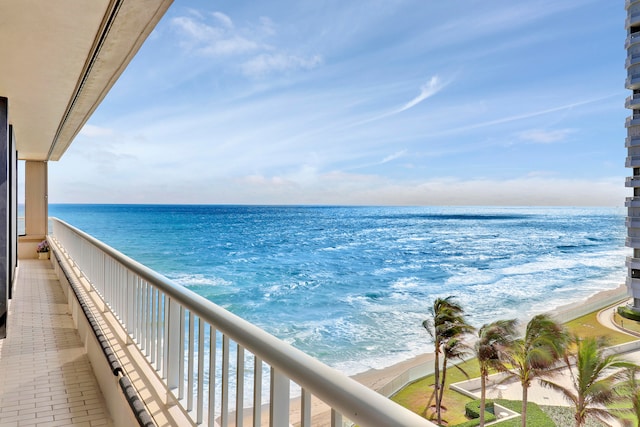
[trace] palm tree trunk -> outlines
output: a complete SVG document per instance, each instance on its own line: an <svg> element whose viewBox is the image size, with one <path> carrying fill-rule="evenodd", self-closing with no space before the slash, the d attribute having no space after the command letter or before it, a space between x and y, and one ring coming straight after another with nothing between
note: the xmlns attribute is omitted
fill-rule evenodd
<svg viewBox="0 0 640 427"><path fill-rule="evenodd" d="M523 392L522 399L521 424L522 427L526 427L527 406L528 390L528 386L523 385L522 388Z"/></svg>
<svg viewBox="0 0 640 427"><path fill-rule="evenodd" d="M481 373L481 395L480 402L479 427L484 427L485 421L485 416L484 411L485 413L486 399L486 377L484 373Z"/></svg>
<svg viewBox="0 0 640 427"><path fill-rule="evenodd" d="M584 417L585 405L584 396L579 396L578 399L578 404L576 410L575 418L576 422L576 427L581 427L585 422L585 415Z"/></svg>
<svg viewBox="0 0 640 427"><path fill-rule="evenodd" d="M438 423L441 424L442 422L441 417L442 401L444 393L447 368L447 360L446 354L443 358L442 374L440 383L438 400L437 404L438 416Z"/></svg>
<svg viewBox="0 0 640 427"><path fill-rule="evenodd" d="M435 359L434 360L435 367L434 372L434 378L435 382L434 387L435 400L436 410L437 423L441 425L441 416L439 404L439 377L440 371L439 356L439 352L438 343L436 343Z"/></svg>

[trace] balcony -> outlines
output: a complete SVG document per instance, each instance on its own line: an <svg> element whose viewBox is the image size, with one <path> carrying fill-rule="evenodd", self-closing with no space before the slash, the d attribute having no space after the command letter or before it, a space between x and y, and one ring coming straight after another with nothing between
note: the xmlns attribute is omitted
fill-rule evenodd
<svg viewBox="0 0 640 427"><path fill-rule="evenodd" d="M625 207L640 207L640 197L627 197L625 201Z"/></svg>
<svg viewBox="0 0 640 427"><path fill-rule="evenodd" d="M53 232L49 237L52 250L52 263L62 282L63 278L76 295L85 293L98 314L105 313L122 332L113 332L125 348L132 348L140 357L131 357L140 366L145 365L161 388L155 395L164 397L164 407L179 407L178 413L189 418L189 424L220 425L236 424L260 425L268 419L275 426L295 424L306 426L321 424L338 426L355 424L373 426L435 426L428 421L394 403L380 394L349 378L190 291L132 260L83 232L52 218ZM131 369L132 361L121 364L138 375L138 369Z"/></svg>
<svg viewBox="0 0 640 427"><path fill-rule="evenodd" d="M636 292L640 291L640 278L633 278L627 277L625 281L627 287Z"/></svg>
<svg viewBox="0 0 640 427"><path fill-rule="evenodd" d="M629 10L628 9L632 6L631 5L635 4L640 3L640 0L625 0L625 9Z"/></svg>
<svg viewBox="0 0 640 427"><path fill-rule="evenodd" d="M629 188L632 187L640 187L640 176L635 176L631 177L626 177L625 182L625 186Z"/></svg>
<svg viewBox="0 0 640 427"><path fill-rule="evenodd" d="M640 108L640 94L636 93L634 93L626 98L625 103L625 108L633 109L637 109Z"/></svg>
<svg viewBox="0 0 640 427"><path fill-rule="evenodd" d="M635 54L628 55L625 61L625 68L628 68L633 65L640 63L640 54L638 53L633 53Z"/></svg>
<svg viewBox="0 0 640 427"><path fill-rule="evenodd" d="M627 217L625 221L626 227L629 228L636 228L640 229L640 217Z"/></svg>
<svg viewBox="0 0 640 427"><path fill-rule="evenodd" d="M626 18L625 23L625 28L627 28L627 29L640 23L640 12L635 12Z"/></svg>
<svg viewBox="0 0 640 427"><path fill-rule="evenodd" d="M625 147L627 148L640 146L640 137L627 137L625 140Z"/></svg>
<svg viewBox="0 0 640 427"><path fill-rule="evenodd" d="M628 256L625 263L626 267L630 269L640 269L640 258L635 258L631 256Z"/></svg>
<svg viewBox="0 0 640 427"><path fill-rule="evenodd" d="M625 88L632 90L640 88L640 71L636 72L635 71L625 79Z"/></svg>
<svg viewBox="0 0 640 427"><path fill-rule="evenodd" d="M92 371L92 367L96 366L87 353L66 305L67 298L53 272L49 262L30 260L21 260L14 287L15 291L10 304L7 337L0 343L0 400L5 403L0 406L0 425L38 424L65 425L113 425L104 396ZM51 410L54 403L57 408L56 412Z"/></svg>
<svg viewBox="0 0 640 427"><path fill-rule="evenodd" d="M625 242L626 246L632 248L636 249L640 249L640 237L627 237Z"/></svg>
<svg viewBox="0 0 640 427"><path fill-rule="evenodd" d="M627 117L625 121L625 126L628 128L632 126L636 126L640 125L640 116L629 116L631 117Z"/></svg>
<svg viewBox="0 0 640 427"><path fill-rule="evenodd" d="M640 167L640 155L636 155L632 156L628 156L625 161L625 167L630 168L636 167Z"/></svg>
<svg viewBox="0 0 640 427"><path fill-rule="evenodd" d="M640 42L640 32L636 32L627 36L624 46L625 49L629 49L631 46L636 44Z"/></svg>

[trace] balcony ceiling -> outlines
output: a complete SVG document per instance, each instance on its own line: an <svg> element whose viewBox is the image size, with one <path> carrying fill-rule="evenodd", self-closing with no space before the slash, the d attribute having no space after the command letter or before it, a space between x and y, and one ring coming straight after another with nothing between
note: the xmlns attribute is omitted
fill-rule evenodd
<svg viewBox="0 0 640 427"><path fill-rule="evenodd" d="M172 2L171 0L0 0L0 95L9 99L9 120L13 127L19 158L25 160L59 160L83 126L108 92Z"/></svg>

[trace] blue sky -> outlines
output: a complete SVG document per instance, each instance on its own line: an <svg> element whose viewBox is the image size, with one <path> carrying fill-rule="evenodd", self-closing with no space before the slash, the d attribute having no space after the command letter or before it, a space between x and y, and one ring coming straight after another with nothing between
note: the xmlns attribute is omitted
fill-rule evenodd
<svg viewBox="0 0 640 427"><path fill-rule="evenodd" d="M434 205L622 205L628 190L624 188L625 131L624 46L624 1L603 0L448 0L318 1L312 2L186 1L176 0L61 161L50 164L50 202Z"/></svg>

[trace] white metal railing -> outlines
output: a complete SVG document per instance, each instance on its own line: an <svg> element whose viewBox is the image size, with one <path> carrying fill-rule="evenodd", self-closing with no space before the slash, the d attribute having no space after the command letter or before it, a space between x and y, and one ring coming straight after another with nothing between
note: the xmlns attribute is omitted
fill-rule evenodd
<svg viewBox="0 0 640 427"><path fill-rule="evenodd" d="M274 427L289 426L291 422L307 427L312 425L312 417L330 417L332 426L343 426L348 420L361 426L418 427L435 425L251 324L117 251L78 229L52 217L53 238L101 296L158 373L197 423L226 427L234 415L233 425L242 426L250 421L254 427L262 425L263 415L269 414L269 425ZM245 420L245 401L253 414ZM292 390L299 390L299 399L292 399ZM311 406L311 397L323 403ZM299 419L290 419L294 413L299 413Z"/></svg>

